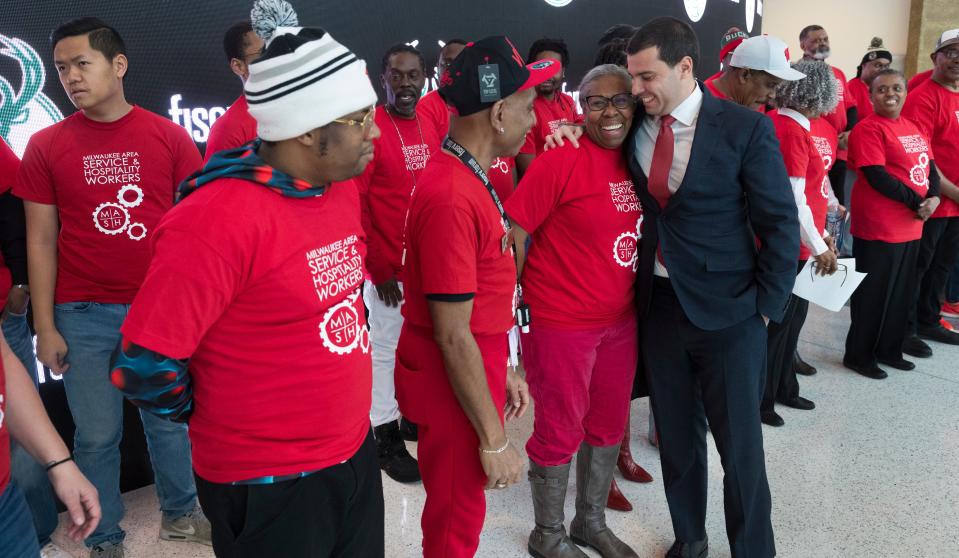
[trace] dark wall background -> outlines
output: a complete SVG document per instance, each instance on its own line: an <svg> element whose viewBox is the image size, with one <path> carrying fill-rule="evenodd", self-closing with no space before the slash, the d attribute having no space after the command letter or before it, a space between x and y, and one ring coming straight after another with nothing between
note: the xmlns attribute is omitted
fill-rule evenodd
<svg viewBox="0 0 959 558"><path fill-rule="evenodd" d="M494 34L507 34L524 56L533 40L545 36L565 38L571 53L571 64L567 71L567 89L574 89L594 58L597 38L610 26L619 22L637 25L663 14L691 21L701 40L702 60L696 73L703 79L718 70L719 38L733 24L747 31L751 19L751 35L759 34L762 26L756 0L665 0L658 2L639 0L485 0L466 2L451 0L367 0L338 2L294 0L301 25L321 26L367 61L371 77L378 89L381 55L392 43L417 41L429 64L434 65L440 48L437 41L455 37L471 40ZM181 95L180 108L204 108L199 120L210 123L205 109L228 106L241 92L240 82L228 69L222 50L222 33L234 22L249 17L251 0L32 0L24 2L5 1L0 12L0 36L24 41L36 51L38 59L32 70L43 69L46 78L41 90L65 116L74 111L55 74L48 37L55 25L78 16L98 16L114 26L126 40L131 69L125 84L128 100L170 118L171 96ZM12 145L22 147L38 125L32 122L43 111L37 103L29 105L30 114L11 110L12 99L24 86L24 71L17 57L0 46L0 134ZM123 489L132 489L153 481L136 412L127 405L123 449ZM73 428L60 381L47 378L41 386L42 396L61 434L71 442ZM203 129L193 126L194 139L203 144Z"/></svg>

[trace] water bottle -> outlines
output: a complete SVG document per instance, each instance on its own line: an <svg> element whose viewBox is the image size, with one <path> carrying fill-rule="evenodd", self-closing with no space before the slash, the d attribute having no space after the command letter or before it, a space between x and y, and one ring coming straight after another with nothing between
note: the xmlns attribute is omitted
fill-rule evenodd
<svg viewBox="0 0 959 558"><path fill-rule="evenodd" d="M829 208L827 214L826 225L826 229L830 236L832 236L835 242L836 248L841 250L844 218L841 213L838 205Z"/></svg>

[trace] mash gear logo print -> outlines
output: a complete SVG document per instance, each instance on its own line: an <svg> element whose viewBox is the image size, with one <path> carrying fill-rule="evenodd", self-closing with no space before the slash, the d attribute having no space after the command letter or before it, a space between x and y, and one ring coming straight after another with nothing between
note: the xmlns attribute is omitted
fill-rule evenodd
<svg viewBox="0 0 959 558"><path fill-rule="evenodd" d="M615 262L622 267L631 269L635 273L638 268L638 251L640 239L642 238L641 229L643 219L642 214L637 221L635 231L630 231L619 235L615 240L613 244L613 257Z"/></svg>
<svg viewBox="0 0 959 558"><path fill-rule="evenodd" d="M305 253L314 288L318 298L321 303L337 299L346 295L344 299L328 308L319 325L319 333L324 346L334 354L345 355L359 348L365 353L369 353L370 347L369 335L357 306L364 277L362 259L359 250L359 239L355 234Z"/></svg>
<svg viewBox="0 0 959 558"><path fill-rule="evenodd" d="M20 86L19 90L15 89L10 80L0 74L0 135L19 157L23 156L28 140L33 133L63 119L63 115L50 98L42 93L46 77L42 62L38 54L30 45L19 39L0 34L0 55L14 59L18 63L21 73Z"/></svg>
<svg viewBox="0 0 959 558"><path fill-rule="evenodd" d="M122 153L107 153L86 155L82 159L84 181L92 187L119 185L115 199L99 204L92 213L94 227L104 235L115 236L125 233L130 240L139 241L145 238L148 231L144 224L133 220L130 211L143 203L145 195L139 184L141 177L140 153L131 151Z"/></svg>

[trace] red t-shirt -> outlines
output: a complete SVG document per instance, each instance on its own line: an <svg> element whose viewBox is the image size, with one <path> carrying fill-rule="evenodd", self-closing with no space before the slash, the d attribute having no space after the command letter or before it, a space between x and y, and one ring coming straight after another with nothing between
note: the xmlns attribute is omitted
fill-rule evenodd
<svg viewBox="0 0 959 558"><path fill-rule="evenodd" d="M8 430L6 426L6 416L7 406L5 373L2 361L0 361L0 495L2 495L8 486L10 478L10 439Z"/></svg>
<svg viewBox="0 0 959 558"><path fill-rule="evenodd" d="M223 115L216 119L212 126L206 146L204 162L208 161L215 152L239 147L249 142L257 137L257 121L248 113L248 106L245 96L241 95L227 110Z"/></svg>
<svg viewBox="0 0 959 558"><path fill-rule="evenodd" d="M441 142L448 134L450 118L449 107L435 89L423 97L417 105L417 113L424 125L427 121L432 123ZM501 200L504 201L511 196L516 186L514 177L515 157L495 158L492 163L488 178Z"/></svg>
<svg viewBox="0 0 959 558"><path fill-rule="evenodd" d="M380 137L374 140L374 158L367 166L363 174L354 179L360 190L364 215L363 220L368 239L369 253L367 265L373 283L378 285L385 281L398 276L402 268L402 253L404 229L411 194L429 159L439 151L441 138L428 120L419 118L411 120L389 115L384 106L378 106L373 119L381 132Z"/></svg>
<svg viewBox="0 0 959 558"><path fill-rule="evenodd" d="M835 163L838 150L838 135L834 128L827 122L821 118L810 119L810 136L817 150L821 157L826 172L830 171Z"/></svg>
<svg viewBox="0 0 959 558"><path fill-rule="evenodd" d="M0 195L4 195L13 187L20 164L20 160L9 146L0 138ZM5 306L9 291L12 286L12 278L10 270L6 267L2 252L0 252L0 309Z"/></svg>
<svg viewBox="0 0 959 558"><path fill-rule="evenodd" d="M486 187L463 163L451 155L442 152L430 161L412 198L409 221L407 263L404 273L405 302L402 308L403 315L409 324L432 332L432 321L426 298L427 294L474 294L470 328L473 334L479 336L505 334L513 323L513 303L516 276L515 259L509 247L503 250L504 223Z"/></svg>
<svg viewBox="0 0 959 558"><path fill-rule="evenodd" d="M910 120L916 125L924 137L930 140L931 156L934 160L938 171L954 184L959 184L959 127L959 92L950 91L935 81L929 79L908 93L901 116ZM940 196L941 203L932 218L954 217L959 216L959 204L944 196Z"/></svg>
<svg viewBox="0 0 959 558"><path fill-rule="evenodd" d="M509 217L533 237L522 275L523 294L530 307L533 324L562 329L584 329L604 327L625 319L634 313L634 287L642 211L621 149L603 149L584 135L577 150L569 145L548 151L537 157L524 176L516 192L505 206Z"/></svg>
<svg viewBox="0 0 959 558"><path fill-rule="evenodd" d="M368 433L372 386L369 340L361 294L365 250L357 189L349 182L333 185L323 196L301 199L282 196L260 185L236 179L222 179L199 189L165 216L155 235L155 258L121 331L127 340L176 359L190 357L189 370L193 383L195 409L189 425L195 471L206 480L222 483L322 469L351 458Z"/></svg>
<svg viewBox="0 0 959 558"><path fill-rule="evenodd" d="M857 108L857 120L862 120L874 113L869 87L860 77L854 77L849 80L846 85L846 91L848 96L854 101Z"/></svg>
<svg viewBox="0 0 959 558"><path fill-rule="evenodd" d="M527 135L526 140L519 153L538 155L542 153L545 142L545 138L552 134L564 121L577 122L582 121L582 115L578 114L572 96L557 90L552 101L540 95L534 99L534 111L536 122Z"/></svg>
<svg viewBox="0 0 959 558"><path fill-rule="evenodd" d="M856 106L856 101L852 96L847 94L845 85L848 81L844 73L838 68L834 66L830 66L834 74L837 81L837 92L839 100L836 108L831 113L821 116L835 128L838 134L845 131L848 124L847 111L848 109ZM838 152L838 160L846 160L847 157L845 149Z"/></svg>
<svg viewBox="0 0 959 558"><path fill-rule="evenodd" d="M171 207L177 185L201 166L201 157L195 145L185 130L172 122L135 106L127 115L113 122L106 123L90 120L80 112L34 134L29 141L14 190L16 195L27 201L57 206L61 228L58 240L58 261L55 303L89 301L104 303L131 303L139 288L150 261L150 235L162 215Z"/></svg>
<svg viewBox="0 0 959 558"><path fill-rule="evenodd" d="M923 224L914 211L902 203L892 200L873 189L859 169L866 166L883 166L888 173L909 187L921 197L925 197L928 190L929 161L932 154L927 139L917 126L906 118L892 119L874 115L858 123L850 136L850 157L857 168L857 177L852 191L851 210L851 233L857 238L895 243L911 241L921 238Z"/></svg>
<svg viewBox="0 0 959 558"><path fill-rule="evenodd" d="M923 83L931 78L933 71L932 69L919 73L913 76L908 82L907 86L907 90L911 92L914 89Z"/></svg>
<svg viewBox="0 0 959 558"><path fill-rule="evenodd" d="M810 208L817 231L824 231L828 207L828 179L822 158L810 133L801 126L795 119L776 111L770 114L776 131L788 176L797 178L801 177L805 179L805 189L806 205ZM800 243L799 261L807 260L812 254L804 244Z"/></svg>

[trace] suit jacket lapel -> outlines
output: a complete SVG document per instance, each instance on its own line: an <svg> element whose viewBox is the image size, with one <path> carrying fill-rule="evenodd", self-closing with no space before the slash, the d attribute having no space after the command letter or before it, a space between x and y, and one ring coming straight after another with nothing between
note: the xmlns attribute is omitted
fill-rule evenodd
<svg viewBox="0 0 959 558"><path fill-rule="evenodd" d="M689 160L683 181L673 197L681 197L687 189L687 185L696 181L708 163L715 146L721 127L721 122L718 116L723 110L721 102L711 95L709 91L701 87L703 91L703 103L696 124L696 129Z"/></svg>

